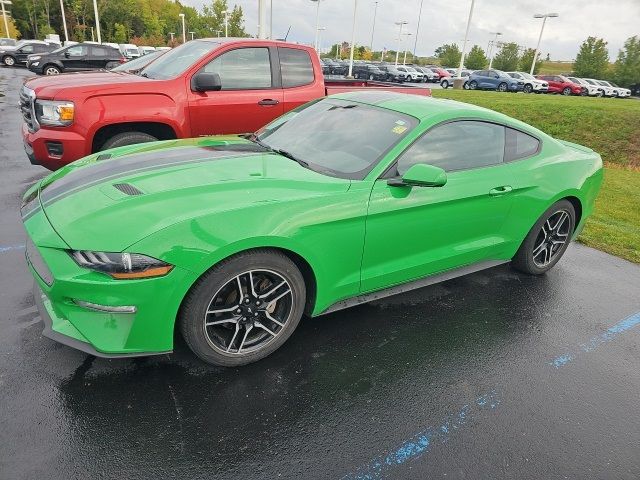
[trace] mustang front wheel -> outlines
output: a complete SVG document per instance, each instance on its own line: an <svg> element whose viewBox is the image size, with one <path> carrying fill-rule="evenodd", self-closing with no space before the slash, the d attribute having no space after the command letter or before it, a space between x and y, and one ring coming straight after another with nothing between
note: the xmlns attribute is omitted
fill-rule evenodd
<svg viewBox="0 0 640 480"><path fill-rule="evenodd" d="M561 258L568 246L575 227L575 211L573 205L567 200L561 200L550 207L542 216L530 231L512 261L512 265L517 269L526 273L537 275L543 274L555 265Z"/></svg>
<svg viewBox="0 0 640 480"><path fill-rule="evenodd" d="M255 250L236 255L214 267L198 281L186 298L180 313L180 327L186 342L195 354L206 362L223 366L238 366L254 362L272 353L286 341L296 328L304 311L306 292L304 280L294 262L280 252L268 250Z"/></svg>

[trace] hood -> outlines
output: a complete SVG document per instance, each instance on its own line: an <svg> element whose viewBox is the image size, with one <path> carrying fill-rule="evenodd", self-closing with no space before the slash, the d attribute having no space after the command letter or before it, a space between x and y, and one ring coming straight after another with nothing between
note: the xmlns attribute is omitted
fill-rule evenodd
<svg viewBox="0 0 640 480"><path fill-rule="evenodd" d="M95 72L87 72L71 73L60 75L35 77L26 81L24 85L35 91L37 98L54 99L60 98L60 94L74 95L81 94L90 95L96 93L107 95L111 91L121 91L120 84L139 85L141 90L147 88L151 91L158 91L158 82L162 80L154 80L124 72L97 71Z"/></svg>
<svg viewBox="0 0 640 480"><path fill-rule="evenodd" d="M18 48L15 45L13 46L0 46L0 52L9 52L14 51Z"/></svg>
<svg viewBox="0 0 640 480"><path fill-rule="evenodd" d="M39 192L40 205L57 234L73 249L120 251L151 234L176 223L229 210L238 210L240 220L242 210L259 208L266 204L294 202L313 197L342 193L349 189L351 181L327 176L310 170L287 158L269 152L251 142L238 137L212 137L199 139L175 140L123 147L91 156L69 165L42 180Z"/></svg>

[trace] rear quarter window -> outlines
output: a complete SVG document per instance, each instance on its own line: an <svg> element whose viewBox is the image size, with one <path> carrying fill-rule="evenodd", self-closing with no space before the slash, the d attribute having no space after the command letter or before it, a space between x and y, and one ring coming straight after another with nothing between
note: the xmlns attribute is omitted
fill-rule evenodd
<svg viewBox="0 0 640 480"><path fill-rule="evenodd" d="M511 128L507 128L506 136L505 155L505 162L513 161L533 156L539 152L541 147L541 143L539 139L523 132Z"/></svg>
<svg viewBox="0 0 640 480"><path fill-rule="evenodd" d="M312 62L308 51L291 48L285 48L279 47L278 51L281 69L282 81L283 88L289 88L299 86L308 85L314 81L314 71Z"/></svg>

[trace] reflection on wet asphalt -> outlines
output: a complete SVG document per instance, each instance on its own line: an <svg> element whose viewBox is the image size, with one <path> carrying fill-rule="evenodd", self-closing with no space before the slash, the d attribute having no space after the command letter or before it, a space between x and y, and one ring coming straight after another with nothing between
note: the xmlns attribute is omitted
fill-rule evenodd
<svg viewBox="0 0 640 480"><path fill-rule="evenodd" d="M23 260L24 233L18 215L21 193L46 171L28 164L19 136L20 118L14 104L25 70L0 68L0 108L2 148L0 152L0 272L0 478L17 479L121 478L258 479L287 478L459 478L638 478L640 474L640 348L640 325L629 319L640 311L640 267L580 245L573 245L561 263L543 278L519 275L506 266L303 322L288 344L266 360L240 369L211 368L195 359L179 338L173 355L127 360L107 360L91 357L43 338L30 289L31 281Z"/></svg>

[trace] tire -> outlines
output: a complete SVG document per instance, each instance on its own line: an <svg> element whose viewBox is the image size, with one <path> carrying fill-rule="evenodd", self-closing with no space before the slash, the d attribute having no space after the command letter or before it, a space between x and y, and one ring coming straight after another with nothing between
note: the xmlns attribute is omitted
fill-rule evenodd
<svg viewBox="0 0 640 480"><path fill-rule="evenodd" d="M522 272L534 275L539 275L543 274L555 265L563 255L568 247L575 228L575 210L570 201L564 199L557 202L547 209L528 233L512 260L512 266ZM556 222L561 224L556 227ZM564 243L556 243L561 241Z"/></svg>
<svg viewBox="0 0 640 480"><path fill-rule="evenodd" d="M374 80L374 76L375 75L371 74L370 73L369 78L370 81Z"/></svg>
<svg viewBox="0 0 640 480"><path fill-rule="evenodd" d="M463 89L465 90L469 90L469 86L468 82L465 82L463 85Z"/></svg>
<svg viewBox="0 0 640 480"><path fill-rule="evenodd" d="M603 97L604 94L603 93L600 89L596 95L596 97L600 97L599 98Z"/></svg>
<svg viewBox="0 0 640 480"><path fill-rule="evenodd" d="M474 80L470 82L469 83L469 89L472 90L476 90L478 87L478 83Z"/></svg>
<svg viewBox="0 0 640 480"><path fill-rule="evenodd" d="M533 86L530 84L525 84L523 88L523 92L528 94L532 92L533 90Z"/></svg>
<svg viewBox="0 0 640 480"><path fill-rule="evenodd" d="M572 92L570 87L566 87L562 90L562 94L565 96L570 96Z"/></svg>
<svg viewBox="0 0 640 480"><path fill-rule="evenodd" d="M44 66L42 71L44 75L50 76L51 75L57 75L61 73L61 72L60 68L54 65L49 64Z"/></svg>
<svg viewBox="0 0 640 480"><path fill-rule="evenodd" d="M442 81L441 86L443 89L447 89L449 86L449 84L447 80L443 80L445 81Z"/></svg>
<svg viewBox="0 0 640 480"><path fill-rule="evenodd" d="M508 89L508 85L504 82L503 82L498 85L497 90L501 92L506 92Z"/></svg>
<svg viewBox="0 0 640 480"><path fill-rule="evenodd" d="M15 58L10 55L6 55L2 58L2 62L5 66L10 67L16 66L15 65L16 61Z"/></svg>
<svg viewBox="0 0 640 480"><path fill-rule="evenodd" d="M267 249L258 249L241 253L219 263L202 276L191 289L183 301L178 320L180 330L188 346L199 358L208 363L221 366L232 367L253 363L271 354L286 342L298 325L303 314L306 300L306 288L303 277L293 261L278 251ZM259 295L269 295L261 304ZM278 318L279 324L268 319ZM248 340L249 347L242 351ZM277 282L281 287L272 287ZM263 278L259 272L265 272ZM239 298L240 288L243 294ZM274 281L265 283L270 278ZM272 301L267 299L279 297Z"/></svg>
<svg viewBox="0 0 640 480"><path fill-rule="evenodd" d="M123 146L156 141L159 139L146 133L134 131L132 132L125 132L117 134L110 138L101 146L100 151Z"/></svg>
<svg viewBox="0 0 640 480"><path fill-rule="evenodd" d="M109 70L116 67L120 65L120 64L121 63L113 61L115 62L109 62L105 65L105 69Z"/></svg>

